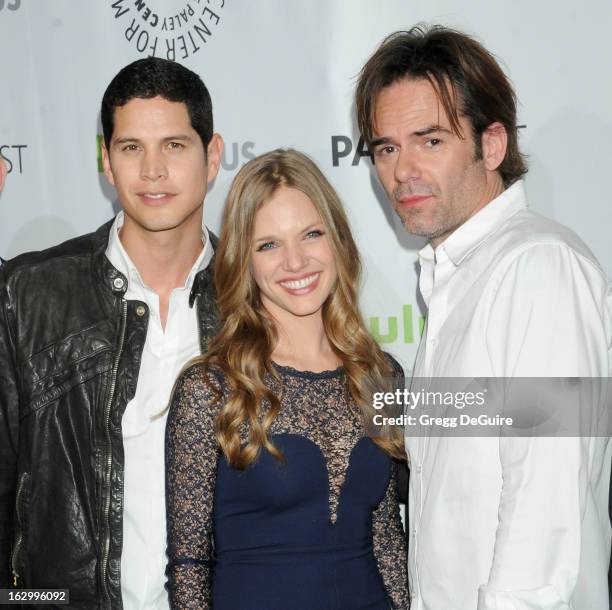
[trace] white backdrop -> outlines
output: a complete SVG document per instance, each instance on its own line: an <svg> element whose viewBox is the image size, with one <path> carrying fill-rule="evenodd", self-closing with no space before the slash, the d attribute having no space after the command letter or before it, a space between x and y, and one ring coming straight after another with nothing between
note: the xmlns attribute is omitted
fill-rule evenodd
<svg viewBox="0 0 612 610"><path fill-rule="evenodd" d="M385 202L368 157L355 156L358 138L353 117L352 99L356 73L385 35L423 20L457 27L476 36L502 61L516 87L520 101L521 145L531 161L527 184L531 207L570 226L589 244L608 274L612 274L611 217L607 178L612 170L612 4L607 0L589 0L585 3L523 0L462 1L349 0L0 0L0 151L11 169L0 203L0 255L6 258L27 250L43 248L76 235L94 230L116 212L115 195L98 169L99 104L104 90L115 73L130 61L151 54L175 59L200 74L212 94L216 129L227 142L222 171L207 198L205 212L208 225L217 232L223 200L236 169L252 156L279 146L295 146L314 157L347 205L366 270L362 294L363 312L384 345L410 369L418 341L420 309L416 294L415 259L422 242L406 235Z"/></svg>

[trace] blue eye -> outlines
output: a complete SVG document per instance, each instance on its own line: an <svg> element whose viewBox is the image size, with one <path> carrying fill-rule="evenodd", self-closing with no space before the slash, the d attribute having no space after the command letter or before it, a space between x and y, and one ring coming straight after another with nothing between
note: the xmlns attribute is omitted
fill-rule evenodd
<svg viewBox="0 0 612 610"><path fill-rule="evenodd" d="M274 248L275 246L274 242L266 242L258 247L256 251L258 252L262 251L266 251Z"/></svg>
<svg viewBox="0 0 612 610"><path fill-rule="evenodd" d="M316 229L318 230L313 230L309 231L306 235L307 238L313 238L322 236L324 233L323 231Z"/></svg>

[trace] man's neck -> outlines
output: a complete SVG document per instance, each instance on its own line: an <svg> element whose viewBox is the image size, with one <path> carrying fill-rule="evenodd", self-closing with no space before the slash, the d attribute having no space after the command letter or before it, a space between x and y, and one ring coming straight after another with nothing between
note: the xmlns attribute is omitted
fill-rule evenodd
<svg viewBox="0 0 612 610"><path fill-rule="evenodd" d="M491 172L481 191L477 198L477 203L471 213L461 224L456 226L451 230L444 234L430 239L431 246L435 249L442 243L470 218L474 216L490 203L502 194L506 189L499 174Z"/></svg>
<svg viewBox="0 0 612 610"><path fill-rule="evenodd" d="M137 269L145 284L151 288L162 298L170 294L174 288L183 286L189 273L203 248L202 237L201 215L188 223L184 223L179 227L166 231L149 231L138 225L126 215L123 225L119 232L121 242L125 250Z"/></svg>
<svg viewBox="0 0 612 610"><path fill-rule="evenodd" d="M483 208L502 194L506 189L501 176L499 173L495 172L486 183L482 197L482 204L478 207L478 211Z"/></svg>

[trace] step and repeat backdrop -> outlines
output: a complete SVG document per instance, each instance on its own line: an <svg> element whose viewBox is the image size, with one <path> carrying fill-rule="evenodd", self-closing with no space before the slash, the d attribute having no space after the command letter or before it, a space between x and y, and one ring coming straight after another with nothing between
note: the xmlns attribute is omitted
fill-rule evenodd
<svg viewBox="0 0 612 610"><path fill-rule="evenodd" d="M364 314L381 343L411 369L425 312L417 296L416 254L424 242L406 234L386 203L369 158L355 126L353 100L356 74L385 35L421 21L451 25L474 35L499 58L514 82L520 102L521 143L530 160L527 188L531 207L571 227L589 244L608 274L612 275L612 205L609 186L612 161L612 4L606 0L570 1L495 0L491 2L440 0L317 0L0 0L0 152L10 171L4 192L0 196L0 256L8 258L27 250L40 249L96 228L119 210L115 194L101 173L99 101L108 83L120 68L137 58L153 55L178 61L200 74L212 94L216 129L226 141L222 169L206 199L205 214L208 226L217 232L224 199L236 170L254 156L279 146L294 146L313 157L339 192L349 213L366 269L361 295Z"/></svg>

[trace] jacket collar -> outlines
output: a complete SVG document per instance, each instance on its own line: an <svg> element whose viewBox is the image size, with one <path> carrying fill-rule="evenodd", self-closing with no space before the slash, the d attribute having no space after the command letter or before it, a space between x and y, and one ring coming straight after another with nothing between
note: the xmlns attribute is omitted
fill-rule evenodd
<svg viewBox="0 0 612 610"><path fill-rule="evenodd" d="M127 289L127 277L113 266L106 256L111 227L113 226L114 218L100 227L93 235L92 255L93 267L94 272L104 286L117 296L123 296ZM197 297L202 295L207 287L213 283L213 268L216 250L218 245L218 238L210 231L208 232L213 250L213 257L207 267L195 275L193 284L189 299L190 308Z"/></svg>
<svg viewBox="0 0 612 610"><path fill-rule="evenodd" d="M209 264L195 275L189 299L189 306L192 307L197 297L202 295L208 286L214 286L214 267L218 242L218 238L209 229L208 234L213 251L213 254Z"/></svg>
<svg viewBox="0 0 612 610"><path fill-rule="evenodd" d="M127 289L127 277L113 266L105 255L111 228L115 219L112 219L104 224L93 234L92 255L93 268L94 272L105 287L118 296L122 296Z"/></svg>

